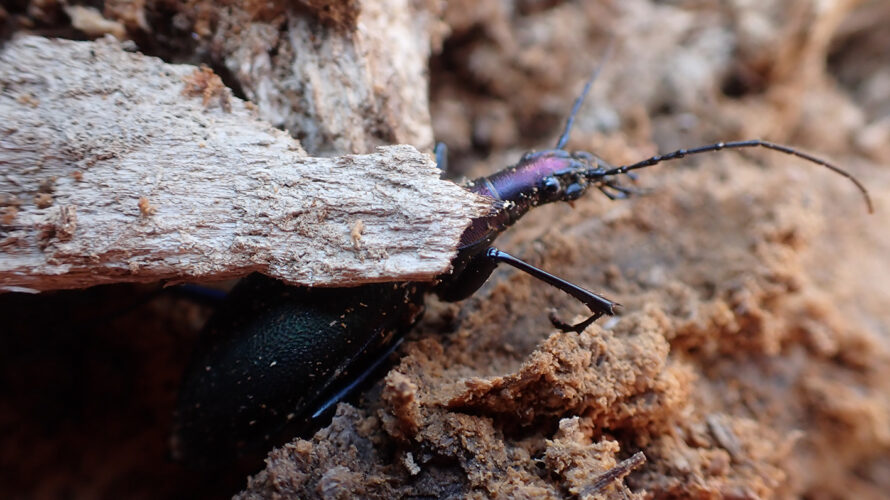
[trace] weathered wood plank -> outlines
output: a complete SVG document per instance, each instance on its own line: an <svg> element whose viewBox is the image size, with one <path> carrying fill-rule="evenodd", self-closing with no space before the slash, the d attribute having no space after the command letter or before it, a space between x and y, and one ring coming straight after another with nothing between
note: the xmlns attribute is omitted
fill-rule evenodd
<svg viewBox="0 0 890 500"><path fill-rule="evenodd" d="M460 236L470 219L488 210L488 202L443 179L430 158L408 145L381 147L373 154L323 158L309 157L292 137L258 119L252 105L233 97L212 72L187 65L171 65L151 57L126 52L115 41L76 42L26 37L7 43L0 56L0 288L4 290L74 288L112 282L222 279L259 271L291 283L318 286L341 286L392 280L428 280L448 269Z"/></svg>

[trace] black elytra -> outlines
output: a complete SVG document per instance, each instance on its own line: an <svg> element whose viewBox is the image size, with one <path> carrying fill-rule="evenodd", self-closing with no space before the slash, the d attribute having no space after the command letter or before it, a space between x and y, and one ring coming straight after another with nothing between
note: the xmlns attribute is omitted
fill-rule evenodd
<svg viewBox="0 0 890 500"><path fill-rule="evenodd" d="M406 282L365 285L347 289L294 287L255 273L240 281L206 326L180 389L172 447L174 458L196 465L211 465L231 461L243 452L277 437L276 433L290 422L298 429L310 423L312 410L322 407L350 381L360 376L377 362L381 353L414 324L421 314L425 286Z"/></svg>
<svg viewBox="0 0 890 500"><path fill-rule="evenodd" d="M573 326L551 316L554 326L565 331L581 331L601 316L614 314L619 304L544 271L491 246L496 237L534 207L551 202L576 200L592 186L611 199L625 198L636 191L618 183L619 176L666 161L724 149L760 147L799 157L827 168L851 180L862 193L870 213L873 205L864 186L848 172L819 158L782 145L758 140L719 143L660 155L625 166L614 167L590 152L564 150L574 119L603 63L599 65L576 100L555 149L524 154L517 164L467 184L466 189L492 199L495 208L490 214L474 219L462 235L451 272L430 283L395 282L344 288L310 288L289 286L256 274L239 283L207 324L181 386L175 417L172 445L174 457L191 464L208 465L230 462L247 450L267 444L286 428L304 429L366 377L386 358L422 313L425 294L431 292L448 301L462 300L480 288L499 263L506 263L574 297L589 308L592 315ZM440 145L436 152L440 165L445 164L445 150Z"/></svg>

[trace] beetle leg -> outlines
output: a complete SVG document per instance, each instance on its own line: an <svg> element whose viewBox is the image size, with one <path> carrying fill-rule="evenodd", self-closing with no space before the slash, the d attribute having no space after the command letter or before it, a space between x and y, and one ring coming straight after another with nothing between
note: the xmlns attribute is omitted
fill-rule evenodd
<svg viewBox="0 0 890 500"><path fill-rule="evenodd" d="M611 200L626 199L631 195L638 195L645 194L645 191L636 188L624 186L613 180L611 181L600 183L597 187L601 192Z"/></svg>
<svg viewBox="0 0 890 500"><path fill-rule="evenodd" d="M605 184L610 188L616 191L621 192L627 195L638 195L645 194L645 190L633 187L625 186L615 181Z"/></svg>
<svg viewBox="0 0 890 500"><path fill-rule="evenodd" d="M311 421L319 421L324 417L328 410L351 394L356 388L364 383L373 373L377 371L380 367L401 344L404 339L400 337L366 367L363 372L357 375L354 379L327 398L321 403L316 411L309 417Z"/></svg>
<svg viewBox="0 0 890 500"><path fill-rule="evenodd" d="M548 317L554 327L564 332L573 332L580 333L604 314L602 313L596 313L585 320L574 325L565 322L559 319L554 311L551 311Z"/></svg>
<svg viewBox="0 0 890 500"><path fill-rule="evenodd" d="M573 331L580 332L604 314L613 315L620 305L604 297L589 291L544 271L493 247L486 251L485 255L494 262L502 262L512 266L570 295L585 304L593 314L589 319L575 325L569 325L551 316L551 322L558 328L564 331Z"/></svg>
<svg viewBox="0 0 890 500"><path fill-rule="evenodd" d="M612 192L607 190L605 186L599 186L598 189L608 198L613 201L618 200L624 199L628 198L628 194L623 192L618 192L618 194Z"/></svg>
<svg viewBox="0 0 890 500"><path fill-rule="evenodd" d="M440 170L443 177L447 176L449 174L448 167L448 154L447 145L443 142L438 142L435 147L434 150L435 159L438 167Z"/></svg>

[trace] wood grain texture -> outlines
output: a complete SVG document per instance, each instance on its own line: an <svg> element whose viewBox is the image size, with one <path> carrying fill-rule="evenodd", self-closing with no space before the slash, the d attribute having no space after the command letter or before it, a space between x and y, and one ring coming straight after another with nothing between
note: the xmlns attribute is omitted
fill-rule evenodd
<svg viewBox="0 0 890 500"><path fill-rule="evenodd" d="M433 138L428 101L427 62L435 46L439 45L447 29L440 17L441 4L433 0L355 0L348 2L304 1L302 6L281 0L273 0L258 8L254 4L235 2L226 9L217 9L215 0L207 0L204 11L214 13L214 23L203 23L199 15L195 25L213 24L213 31L197 41L227 67L247 97L257 104L260 116L298 137L311 154L366 153L381 145L407 143L426 151L433 147Z"/></svg>
<svg viewBox="0 0 890 500"><path fill-rule="evenodd" d="M429 280L448 269L461 234L471 218L488 211L488 202L443 179L430 158L408 145L381 147L371 154L323 158L309 157L294 138L259 119L253 106L234 97L210 71L127 52L115 41L77 42L25 37L7 43L0 55L0 287L5 290L51 290L126 281L189 281L222 279L259 271L290 283L317 286L344 286L392 280Z"/></svg>

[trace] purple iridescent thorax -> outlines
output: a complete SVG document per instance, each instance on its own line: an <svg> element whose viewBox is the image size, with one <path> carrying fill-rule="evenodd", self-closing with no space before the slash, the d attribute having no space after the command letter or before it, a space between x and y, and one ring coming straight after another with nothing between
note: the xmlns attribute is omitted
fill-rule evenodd
<svg viewBox="0 0 890 500"><path fill-rule="evenodd" d="M564 171L572 165L573 161L567 152L559 150L546 151L524 156L517 165L502 170L488 177L475 181L472 191L497 200L519 203L523 197L527 197L533 195L541 185L542 180L553 175L557 172Z"/></svg>
<svg viewBox="0 0 890 500"><path fill-rule="evenodd" d="M467 188L471 191L505 203L493 213L487 216L474 219L470 226L461 238L461 248L483 246L493 241L496 236L519 219L534 206L562 199L560 192L563 188L554 178L576 170L586 170L585 166L567 152L562 150L550 150L526 155L516 164L492 175L474 180ZM547 179L556 183L556 191L547 191Z"/></svg>

